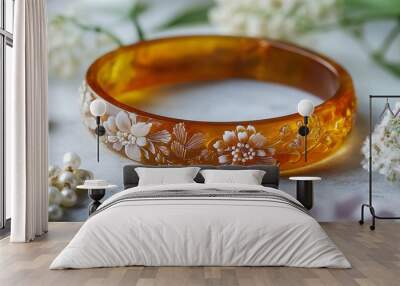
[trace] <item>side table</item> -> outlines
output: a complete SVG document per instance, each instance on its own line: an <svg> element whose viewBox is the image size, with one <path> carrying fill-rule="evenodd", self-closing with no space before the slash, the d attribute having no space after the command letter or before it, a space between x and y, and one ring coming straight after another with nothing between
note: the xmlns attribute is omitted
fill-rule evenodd
<svg viewBox="0 0 400 286"><path fill-rule="evenodd" d="M297 200L303 204L305 208L309 209L308 210L312 209L313 205L314 198L313 189L313 182L315 181L319 181L322 179L319 177L290 177L289 180L296 181L296 196Z"/></svg>
<svg viewBox="0 0 400 286"><path fill-rule="evenodd" d="M107 189L118 187L115 185L97 186L81 185L76 187L79 189L84 189L88 190L88 195L89 197L92 201L89 206L89 216L94 212L97 210L97 209L101 204L100 200L104 197Z"/></svg>

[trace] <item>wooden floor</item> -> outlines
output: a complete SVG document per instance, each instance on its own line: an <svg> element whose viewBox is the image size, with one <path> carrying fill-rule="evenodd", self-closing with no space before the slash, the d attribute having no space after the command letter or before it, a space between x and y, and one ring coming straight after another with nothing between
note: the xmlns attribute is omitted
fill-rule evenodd
<svg viewBox="0 0 400 286"><path fill-rule="evenodd" d="M171 286L188 285L225 285L229 286L240 285L250 286L273 285L347 285L380 285L385 286L400 285L400 224L379 222L376 232L371 232L366 225L360 226L356 223L338 223L322 224L324 228L351 262L354 268L348 270L330 269L310 269L279 267L134 267L79 270L48 270L48 266L81 226L81 223L50 223L50 231L46 236L32 243L26 244L10 244L7 237L0 241L0 286L30 285L74 286L89 285L138 285L142 286L163 285Z"/></svg>

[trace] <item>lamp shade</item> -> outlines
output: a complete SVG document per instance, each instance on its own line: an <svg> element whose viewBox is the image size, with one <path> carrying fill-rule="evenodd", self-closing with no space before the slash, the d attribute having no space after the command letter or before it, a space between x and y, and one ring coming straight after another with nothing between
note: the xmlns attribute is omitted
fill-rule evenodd
<svg viewBox="0 0 400 286"><path fill-rule="evenodd" d="M302 99L298 104L298 113L304 117L308 117L312 114L314 110L314 106L312 102L312 101L306 99Z"/></svg>
<svg viewBox="0 0 400 286"><path fill-rule="evenodd" d="M90 105L90 112L95 116L102 116L105 114L106 110L106 105L104 101L100 99L97 99L93 101L92 102Z"/></svg>

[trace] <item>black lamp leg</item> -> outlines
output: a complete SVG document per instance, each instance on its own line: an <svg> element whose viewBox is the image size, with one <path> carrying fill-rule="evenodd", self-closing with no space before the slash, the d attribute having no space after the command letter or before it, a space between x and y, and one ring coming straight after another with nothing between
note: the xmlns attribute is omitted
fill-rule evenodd
<svg viewBox="0 0 400 286"><path fill-rule="evenodd" d="M99 162L99 139L100 135L99 132L101 121L100 123L100 118L98 115L96 118L97 128L96 127L97 140L97 162Z"/></svg>
<svg viewBox="0 0 400 286"><path fill-rule="evenodd" d="M306 115L304 118L304 124L306 132L305 131L304 140L304 157L306 163L307 161L307 136L309 132L308 125L308 118Z"/></svg>
<svg viewBox="0 0 400 286"><path fill-rule="evenodd" d="M99 134L97 134L97 162L99 162Z"/></svg>
<svg viewBox="0 0 400 286"><path fill-rule="evenodd" d="M304 122L302 126L300 127L298 131L299 135L303 136L304 138L304 159L307 163L307 135L309 134L308 121L308 116L304 117Z"/></svg>
<svg viewBox="0 0 400 286"><path fill-rule="evenodd" d="M97 162L99 162L99 144L100 138L101 136L105 135L106 131L104 127L104 126L101 125L101 119L98 115L96 118L96 122L97 126L95 132L95 133L97 136Z"/></svg>

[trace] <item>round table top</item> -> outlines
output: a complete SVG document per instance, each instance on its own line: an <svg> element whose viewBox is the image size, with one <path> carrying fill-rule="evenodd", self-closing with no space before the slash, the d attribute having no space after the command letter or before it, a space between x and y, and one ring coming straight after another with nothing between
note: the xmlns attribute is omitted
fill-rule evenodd
<svg viewBox="0 0 400 286"><path fill-rule="evenodd" d="M103 189L115 188L119 186L115 185L111 185L99 186L97 186L81 185L80 185L75 188L82 189L86 189L90 190Z"/></svg>
<svg viewBox="0 0 400 286"><path fill-rule="evenodd" d="M294 177L289 177L289 180L300 181L319 181L323 179L321 177L303 176L304 177L300 176L296 176Z"/></svg>

